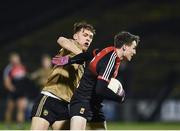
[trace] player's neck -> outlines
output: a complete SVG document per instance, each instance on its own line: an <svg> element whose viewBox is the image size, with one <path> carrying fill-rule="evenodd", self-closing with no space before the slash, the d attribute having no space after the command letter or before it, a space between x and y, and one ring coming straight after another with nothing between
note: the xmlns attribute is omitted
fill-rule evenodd
<svg viewBox="0 0 180 131"><path fill-rule="evenodd" d="M123 58L123 52L122 48L118 49L117 47L116 50L117 55L120 59L121 61Z"/></svg>

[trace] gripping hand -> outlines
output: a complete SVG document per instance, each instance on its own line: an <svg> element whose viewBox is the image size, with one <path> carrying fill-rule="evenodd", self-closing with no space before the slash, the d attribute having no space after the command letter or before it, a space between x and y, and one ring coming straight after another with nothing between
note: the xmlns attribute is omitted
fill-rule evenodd
<svg viewBox="0 0 180 131"><path fill-rule="evenodd" d="M69 60L69 56L55 56L54 58L53 56L52 62L51 60L52 64L56 65L61 66L68 64Z"/></svg>

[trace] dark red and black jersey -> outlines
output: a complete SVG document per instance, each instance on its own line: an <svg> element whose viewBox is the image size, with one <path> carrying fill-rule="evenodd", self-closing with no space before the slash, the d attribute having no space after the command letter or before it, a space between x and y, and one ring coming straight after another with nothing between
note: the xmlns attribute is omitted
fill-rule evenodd
<svg viewBox="0 0 180 131"><path fill-rule="evenodd" d="M75 91L74 96L79 98L82 100L90 100L92 97L97 98L93 96L97 95L96 94L95 90L97 81L100 80L105 81L107 84L107 86L109 82L112 77L116 78L118 71L119 66L120 64L120 60L118 56L117 57L116 48L114 47L107 47L98 53L88 64L88 66L86 66L84 74L80 82L78 89Z"/></svg>

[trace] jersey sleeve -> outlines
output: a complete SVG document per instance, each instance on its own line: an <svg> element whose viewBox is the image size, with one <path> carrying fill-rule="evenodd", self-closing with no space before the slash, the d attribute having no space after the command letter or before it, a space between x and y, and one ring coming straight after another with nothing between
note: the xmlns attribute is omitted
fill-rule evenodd
<svg viewBox="0 0 180 131"><path fill-rule="evenodd" d="M81 53L69 59L68 65L69 64L75 64L73 63L79 64L83 64L83 62L92 60L93 58L99 51L98 49L94 49L92 52L86 51L88 52Z"/></svg>
<svg viewBox="0 0 180 131"><path fill-rule="evenodd" d="M8 65L4 70L3 75L3 79L4 79L8 77L9 77L11 69L12 68L11 65Z"/></svg>
<svg viewBox="0 0 180 131"><path fill-rule="evenodd" d="M109 58L105 57L101 59L103 60L99 61L98 65L100 66L96 67L99 69L97 69L98 71L98 75L97 79L105 80L105 81L109 82L112 76L113 76L115 63L116 61L116 53L114 52Z"/></svg>

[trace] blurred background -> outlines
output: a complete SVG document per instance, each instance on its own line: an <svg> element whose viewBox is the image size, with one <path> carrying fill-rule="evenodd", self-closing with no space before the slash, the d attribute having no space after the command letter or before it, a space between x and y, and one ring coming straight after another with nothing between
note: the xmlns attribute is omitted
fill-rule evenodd
<svg viewBox="0 0 180 131"><path fill-rule="evenodd" d="M124 1L120 0L92 0L88 1L80 0L76 0L72 1L68 0L63 0L45 1L40 0L22 1L23 0L13 1L8 0L0 2L0 74L0 121L4 122L5 118L8 94L3 83L4 71L9 62L9 57L10 53L14 52L18 53L24 66L26 67L26 71L28 78L32 78L28 81L30 86L28 88L32 93L33 95L28 96L30 102L27 107L26 121L30 120L29 115L36 92L40 91L38 80L33 78L32 73L41 67L41 61L44 54L49 55L49 57L54 57L60 48L56 42L59 36L64 36L72 39L73 29L73 23L84 20L93 25L97 31L90 49L97 48L104 48L113 42L113 36L120 31L125 30L140 36L141 40L137 50L137 54L130 63L123 63L120 68L121 80L127 93L126 94L126 100L122 105L109 101L105 101L104 110L108 122L117 124L110 126L110 129L122 129L124 123L131 128L127 123L149 122L152 123L176 123L180 122L180 37L180 1L176 0L167 0L159 1L153 0L149 1L145 0L132 1L128 0ZM180 129L180 126L176 125L169 128ZM163 124L162 128L168 124ZM133 125L132 128L127 129L133 129Z"/></svg>

